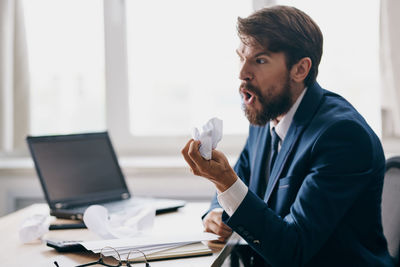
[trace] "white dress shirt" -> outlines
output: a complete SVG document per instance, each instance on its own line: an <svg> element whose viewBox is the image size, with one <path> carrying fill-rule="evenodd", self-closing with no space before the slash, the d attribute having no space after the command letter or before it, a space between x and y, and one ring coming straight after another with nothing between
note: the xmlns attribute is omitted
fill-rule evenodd
<svg viewBox="0 0 400 267"><path fill-rule="evenodd" d="M221 206L229 216L232 216L239 206L245 197L249 189L239 177L236 182L229 188L223 192L217 191L217 197L218 201ZM307 89L307 86L300 95L296 101L290 109L277 124L273 121L271 121L270 126L270 130L272 133L272 128L275 128L275 130L280 139L278 146L278 151L280 151L281 146L285 138L292 121L293 117L296 112L301 101L302 100Z"/></svg>

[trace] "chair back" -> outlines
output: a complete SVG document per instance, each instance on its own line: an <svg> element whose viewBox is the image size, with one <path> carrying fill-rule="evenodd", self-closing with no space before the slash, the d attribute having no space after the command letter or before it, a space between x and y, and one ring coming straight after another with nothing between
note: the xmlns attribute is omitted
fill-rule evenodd
<svg viewBox="0 0 400 267"><path fill-rule="evenodd" d="M386 170L385 174L382 198L382 221L384 233L388 243L388 249L390 254L394 260L396 266L400 266L399 254L400 250L400 156L389 158L386 162Z"/></svg>

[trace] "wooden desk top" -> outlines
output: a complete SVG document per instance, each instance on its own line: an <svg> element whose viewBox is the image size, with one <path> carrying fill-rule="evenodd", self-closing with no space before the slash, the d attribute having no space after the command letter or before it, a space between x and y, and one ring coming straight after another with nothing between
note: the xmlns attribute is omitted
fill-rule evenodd
<svg viewBox="0 0 400 267"><path fill-rule="evenodd" d="M22 244L19 240L19 228L22 221L26 218L38 212L44 212L49 209L46 204L36 204L0 218L1 239L0 244L0 266L56 266L52 263L57 260L61 267L69 267L97 260L98 256L90 252L80 253L59 253L53 249L47 246L39 240L30 244ZM188 203L185 207L179 209L179 211L156 216L154 231L182 232L183 231L203 231L201 216L208 208L209 203ZM217 256L217 253L212 254L214 255L189 258L151 262L151 267L172 266L210 266ZM82 240L95 240L100 238L86 229L75 229L73 230L60 230L48 232L43 239ZM133 266L144 266L143 262L142 264L136 264Z"/></svg>

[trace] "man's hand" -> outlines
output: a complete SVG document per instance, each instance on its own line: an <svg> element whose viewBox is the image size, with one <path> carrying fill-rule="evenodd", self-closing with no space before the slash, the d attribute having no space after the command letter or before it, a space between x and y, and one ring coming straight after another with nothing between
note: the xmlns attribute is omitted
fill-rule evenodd
<svg viewBox="0 0 400 267"><path fill-rule="evenodd" d="M227 225L223 223L221 218L222 216L222 210L220 209L215 209L211 211L204 217L203 222L204 227L206 232L208 232L216 234L220 236L219 241L226 242L226 241L230 236L232 234L232 230Z"/></svg>
<svg viewBox="0 0 400 267"><path fill-rule="evenodd" d="M205 160L201 155L199 151L200 142L191 139L181 151L184 158L191 168L193 174L204 177L208 179L215 184L217 188L220 192L224 192L226 190L238 179L234 171L229 164L228 160L223 153L216 150L212 151L212 160Z"/></svg>

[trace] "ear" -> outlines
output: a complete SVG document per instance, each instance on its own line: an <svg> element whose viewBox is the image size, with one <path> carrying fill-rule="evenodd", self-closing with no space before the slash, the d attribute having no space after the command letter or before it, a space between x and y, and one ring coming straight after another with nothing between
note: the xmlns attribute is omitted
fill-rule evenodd
<svg viewBox="0 0 400 267"><path fill-rule="evenodd" d="M304 82L304 81L308 74L311 68L312 64L312 62L310 58L309 57L305 57L301 59L297 63L293 65L290 71L290 73L292 80L299 83Z"/></svg>

